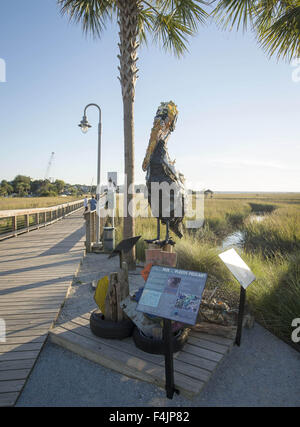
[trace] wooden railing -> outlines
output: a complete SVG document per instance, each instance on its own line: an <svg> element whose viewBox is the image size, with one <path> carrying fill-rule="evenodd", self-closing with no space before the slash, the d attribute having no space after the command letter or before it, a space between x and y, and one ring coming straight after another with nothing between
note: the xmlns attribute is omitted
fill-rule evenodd
<svg viewBox="0 0 300 427"><path fill-rule="evenodd" d="M5 210L0 211L0 240L1 240L34 230L51 224L69 215L79 209L83 208L83 199L72 202L50 207L12 210Z"/></svg>

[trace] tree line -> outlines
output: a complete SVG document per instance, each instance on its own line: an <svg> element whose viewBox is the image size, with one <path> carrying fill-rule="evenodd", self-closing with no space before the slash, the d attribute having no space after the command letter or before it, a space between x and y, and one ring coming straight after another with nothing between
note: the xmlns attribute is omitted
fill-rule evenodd
<svg viewBox="0 0 300 427"><path fill-rule="evenodd" d="M28 176L21 175L17 175L12 181L2 180L0 184L0 197L14 196L23 197L29 196L42 197L54 197L62 195L75 196L80 196L94 190L95 192L95 188L79 184L73 185L66 183L63 180L57 179L53 182L47 179L41 179L35 180Z"/></svg>

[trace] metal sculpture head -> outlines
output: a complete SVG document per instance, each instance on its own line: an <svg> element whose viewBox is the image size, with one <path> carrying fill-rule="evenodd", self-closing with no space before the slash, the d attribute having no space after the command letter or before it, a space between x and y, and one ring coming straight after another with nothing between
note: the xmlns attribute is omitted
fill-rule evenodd
<svg viewBox="0 0 300 427"><path fill-rule="evenodd" d="M151 156L159 140L162 140L166 142L170 134L170 133L174 131L178 115L177 107L174 102L170 101L171 102L162 102L158 108L154 119L154 123L152 128L149 142L145 157L143 163L142 167L144 171L146 171L150 161Z"/></svg>

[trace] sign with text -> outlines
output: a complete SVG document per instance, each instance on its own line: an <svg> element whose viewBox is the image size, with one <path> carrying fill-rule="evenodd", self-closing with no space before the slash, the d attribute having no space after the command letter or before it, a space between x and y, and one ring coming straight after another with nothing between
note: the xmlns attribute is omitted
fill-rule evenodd
<svg viewBox="0 0 300 427"><path fill-rule="evenodd" d="M192 325L195 325L202 296L205 286L207 278L207 274L193 271L182 270L174 268L158 266L153 266L147 280L136 310L142 312L164 318Z"/></svg>
<svg viewBox="0 0 300 427"><path fill-rule="evenodd" d="M110 188L110 184L113 188L116 188L118 184L118 173L116 172L108 172L107 175L108 183Z"/></svg>
<svg viewBox="0 0 300 427"><path fill-rule="evenodd" d="M228 268L244 289L246 289L256 278L254 274L243 260L234 249L231 249L219 254L219 256Z"/></svg>

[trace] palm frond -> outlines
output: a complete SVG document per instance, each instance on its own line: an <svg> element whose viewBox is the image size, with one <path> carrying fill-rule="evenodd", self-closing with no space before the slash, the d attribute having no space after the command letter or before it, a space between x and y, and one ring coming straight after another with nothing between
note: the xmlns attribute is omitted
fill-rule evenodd
<svg viewBox="0 0 300 427"><path fill-rule="evenodd" d="M277 18L269 27L259 32L259 40L263 48L267 51L270 56L276 54L278 59L283 58L290 60L296 57L300 57L300 4L299 6L287 8L282 15Z"/></svg>
<svg viewBox="0 0 300 427"><path fill-rule="evenodd" d="M141 45L143 43L147 45L147 33L151 33L152 29L152 22L151 18L152 14L151 9L147 8L140 8L138 15L138 31L139 41Z"/></svg>
<svg viewBox="0 0 300 427"><path fill-rule="evenodd" d="M138 12L138 33L140 42L146 43L149 36L154 39L154 41L162 43L162 47L166 50L172 51L175 55L180 56L187 50L188 37L196 34L198 23L203 24L208 15L202 6L207 6L209 2L202 0L137 0ZM99 36L105 28L106 21L113 16L114 12L118 13L119 2L125 0L56 0L59 6L62 14L68 15L70 20L76 23L81 23L84 33L90 33L95 36Z"/></svg>
<svg viewBox="0 0 300 427"><path fill-rule="evenodd" d="M242 24L244 30L246 30L250 24L251 27L257 13L257 1L253 0L221 0L216 7L212 13L212 14L217 20L224 28L228 28L229 25L231 30L235 25L238 30Z"/></svg>
<svg viewBox="0 0 300 427"><path fill-rule="evenodd" d="M149 33L157 43L162 44L163 49L170 51L180 58L187 50L188 37L196 34L198 23L203 24L208 15L206 11L201 6L209 4L205 1L195 0L157 0L155 1L144 1L142 2L148 13L147 18L147 22Z"/></svg>
<svg viewBox="0 0 300 427"><path fill-rule="evenodd" d="M259 42L263 48L267 51L270 56L277 54L277 57L287 58L290 60L295 56L300 56L300 0L220 0L212 14L226 29L229 25L231 29L236 26L238 30L242 23L244 30L250 26L256 33Z"/></svg>
<svg viewBox="0 0 300 427"><path fill-rule="evenodd" d="M106 28L106 23L107 19L111 19L113 13L116 9L115 0L57 0L57 3L63 15L68 15L70 21L74 21L76 23L81 23L84 33L90 33L94 36L100 36L101 32Z"/></svg>

